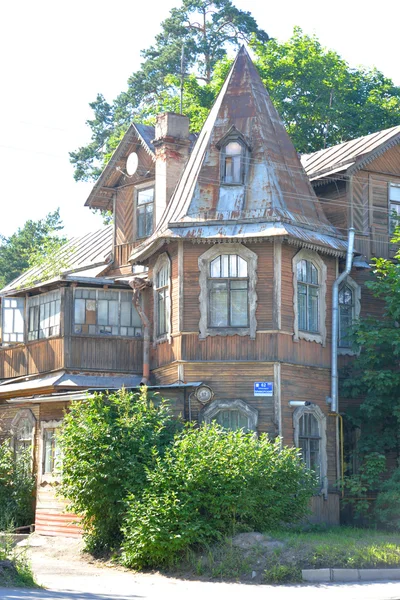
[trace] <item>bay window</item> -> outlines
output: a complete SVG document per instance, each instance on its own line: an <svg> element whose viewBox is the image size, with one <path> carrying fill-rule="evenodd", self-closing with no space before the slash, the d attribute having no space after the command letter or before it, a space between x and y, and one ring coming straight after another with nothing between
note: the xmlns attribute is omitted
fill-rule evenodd
<svg viewBox="0 0 400 600"><path fill-rule="evenodd" d="M24 342L24 299L19 297L11 298L4 297L2 301L2 342L5 344Z"/></svg>
<svg viewBox="0 0 400 600"><path fill-rule="evenodd" d="M127 291L91 289L85 288L76 288L74 299L74 321L73 330L74 334L93 335L124 336L125 337L138 337L142 336L141 322L140 318L133 304L133 300L132 292Z"/></svg>
<svg viewBox="0 0 400 600"><path fill-rule="evenodd" d="M28 340L36 340L60 335L60 315L61 299L60 290L56 290L51 292L28 298Z"/></svg>

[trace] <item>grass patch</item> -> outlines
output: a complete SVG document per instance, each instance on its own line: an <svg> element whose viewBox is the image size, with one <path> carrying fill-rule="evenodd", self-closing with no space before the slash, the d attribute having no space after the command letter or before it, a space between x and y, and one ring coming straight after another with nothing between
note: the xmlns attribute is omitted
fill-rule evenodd
<svg viewBox="0 0 400 600"><path fill-rule="evenodd" d="M301 570L317 568L394 568L400 566L400 535L381 531L343 527L325 528L318 526L307 530L291 529L271 531L266 534L271 540L282 542L282 547L272 544L268 547L257 545L246 549L235 547L230 539L210 547L189 552L178 568L170 569L168 573L193 579L232 581L240 581L244 583L273 584L296 583L301 582Z"/></svg>
<svg viewBox="0 0 400 600"><path fill-rule="evenodd" d="M18 549L14 547L12 534L5 533L0 539L0 587L38 587L34 580L29 560L27 559L26 549Z"/></svg>

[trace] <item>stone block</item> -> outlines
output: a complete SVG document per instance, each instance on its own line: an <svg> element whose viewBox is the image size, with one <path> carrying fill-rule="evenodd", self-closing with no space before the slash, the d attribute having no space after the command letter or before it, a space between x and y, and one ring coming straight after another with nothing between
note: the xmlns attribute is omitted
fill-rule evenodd
<svg viewBox="0 0 400 600"><path fill-rule="evenodd" d="M331 569L327 568L325 569L306 569L302 570L302 578L304 581L315 582L329 582L331 579Z"/></svg>
<svg viewBox="0 0 400 600"><path fill-rule="evenodd" d="M359 574L358 569L332 568L332 581L339 582L359 581Z"/></svg>

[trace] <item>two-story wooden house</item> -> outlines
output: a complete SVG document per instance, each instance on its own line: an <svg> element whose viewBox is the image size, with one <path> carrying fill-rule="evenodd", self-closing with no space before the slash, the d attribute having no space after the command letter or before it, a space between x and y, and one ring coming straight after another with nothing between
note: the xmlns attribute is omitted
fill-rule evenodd
<svg viewBox="0 0 400 600"><path fill-rule="evenodd" d="M362 280L367 261L357 255L356 267L338 290L338 306L332 306L332 290L348 254L347 230L353 221L337 217L336 209L347 216L354 196L347 178L344 184L328 179L314 191L318 179L310 167L312 185L248 54L242 48L198 137L190 134L187 117L170 113L160 114L155 127L132 124L90 194L86 206L114 211L114 225L95 235L68 243L56 274L28 273L3 290L3 346L0 350L0 425L3 435L11 431L14 447L30 445L38 478L37 529L42 532L73 531L52 486L55 430L72 398L80 398L87 390L126 387L137 389L142 381L160 390L186 419L205 423L215 419L222 425L281 437L284 444L300 446L305 463L318 472L321 493L313 498L314 519L336 524L339 519L338 479L341 473L338 430L339 415L330 405L332 378L332 309L339 311L339 346L348 353L345 329L359 309ZM330 195L343 190L347 201L333 202ZM339 299L348 297L347 289L354 290L350 306Z"/></svg>

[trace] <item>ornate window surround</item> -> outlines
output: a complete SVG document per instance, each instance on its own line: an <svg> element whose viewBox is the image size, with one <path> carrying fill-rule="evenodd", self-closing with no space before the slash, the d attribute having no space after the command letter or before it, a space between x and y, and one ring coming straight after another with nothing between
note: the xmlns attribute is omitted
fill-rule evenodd
<svg viewBox="0 0 400 600"><path fill-rule="evenodd" d="M25 408L18 411L11 423L11 431L10 429L11 437L11 444L14 452L16 448L16 436L19 424L22 419L26 419L29 421L32 428L31 439L32 437L31 450L31 455L32 463L33 465L34 453L35 440L36 428L36 419L34 415L30 409Z"/></svg>
<svg viewBox="0 0 400 600"><path fill-rule="evenodd" d="M256 431L258 422L258 410L248 405L247 403L240 399L235 399L229 400L221 399L212 401L208 406L203 409L200 414L200 422L210 423L219 412L225 410L236 410L246 415L248 419L248 429L251 431Z"/></svg>
<svg viewBox="0 0 400 600"><path fill-rule="evenodd" d="M343 285L347 285L353 290L354 297L353 321L359 318L361 310L361 288L357 282L355 281L348 275L346 279L344 280ZM341 347L338 345L338 354L343 355L354 355L355 353L351 348L345 347ZM339 344L339 335L338 337L338 342Z"/></svg>
<svg viewBox="0 0 400 600"><path fill-rule="evenodd" d="M172 319L171 310L171 260L166 251L158 257L153 269L153 296L154 318L153 336L154 344L155 345L162 342L167 341L171 344L171 336L172 326L171 317ZM156 284L157 273L165 266L168 268L168 297L166 300L166 327L167 331L164 335L157 336L158 311L157 293Z"/></svg>
<svg viewBox="0 0 400 600"><path fill-rule="evenodd" d="M302 248L292 259L293 277L293 283L294 331L294 341L299 341L300 338L309 341L313 341L322 344L322 346L326 346L326 307L327 269L326 265L318 253L307 249ZM313 263L318 272L319 280L319 329L318 333L300 330L298 324L298 294L297 265L302 260L307 260Z"/></svg>
<svg viewBox="0 0 400 600"><path fill-rule="evenodd" d="M293 416L294 442L295 446L299 449L299 441L300 419L305 414L311 414L317 419L320 437L320 480L321 492L326 498L328 491L327 466L327 450L326 417L321 409L318 405L313 404L310 406L305 406L299 407L294 411Z"/></svg>
<svg viewBox="0 0 400 600"><path fill-rule="evenodd" d="M199 333L199 339L204 339L208 336L214 336L249 335L251 339L255 339L257 324L256 318L257 298L256 286L257 282L257 265L258 257L256 253L239 243L225 243L223 244L216 244L204 253L198 258L198 262L200 274L199 278L200 290L199 300L200 310ZM221 254L236 254L247 261L248 267L248 293L249 327L210 328L208 325L208 277L209 265L211 261Z"/></svg>
<svg viewBox="0 0 400 600"><path fill-rule="evenodd" d="M223 137L216 143L216 147L220 150L220 181L222 186L243 186L246 179L248 159L251 148L245 136L233 125ZM232 182L225 182L225 165L226 153L225 149L230 142L235 142L239 143L242 149L240 161L240 181Z"/></svg>

